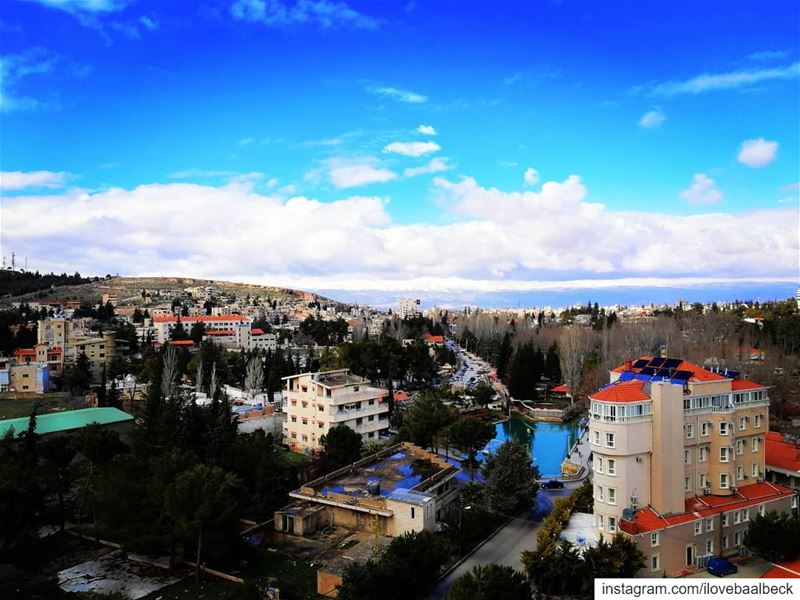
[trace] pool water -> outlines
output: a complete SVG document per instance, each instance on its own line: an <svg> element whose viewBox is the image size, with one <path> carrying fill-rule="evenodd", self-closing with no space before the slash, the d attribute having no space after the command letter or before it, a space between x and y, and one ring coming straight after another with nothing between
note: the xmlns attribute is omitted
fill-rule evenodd
<svg viewBox="0 0 800 600"><path fill-rule="evenodd" d="M496 431L494 439L487 444L485 450L492 453L499 445L511 439L529 447L533 458L533 464L539 468L540 474L543 478L561 476L561 464L571 447L577 439L579 431L579 419L566 423L534 422L517 417L513 417L508 421L495 424Z"/></svg>

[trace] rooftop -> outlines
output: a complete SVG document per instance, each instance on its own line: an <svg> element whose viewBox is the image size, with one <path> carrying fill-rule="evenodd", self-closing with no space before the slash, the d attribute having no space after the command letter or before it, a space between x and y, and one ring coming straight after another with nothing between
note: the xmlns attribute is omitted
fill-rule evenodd
<svg viewBox="0 0 800 600"><path fill-rule="evenodd" d="M36 433L42 435L52 433L77 429L94 422L102 425L121 422L132 421L135 417L116 408L108 407L98 407L36 415ZM12 427L16 436L28 429L29 417L10 419L0 421L0 438L4 437Z"/></svg>
<svg viewBox="0 0 800 600"><path fill-rule="evenodd" d="M767 467L795 473L800 473L800 437L796 436L795 437L785 436L778 432L769 432L766 434L765 447L765 463Z"/></svg>
<svg viewBox="0 0 800 600"><path fill-rule="evenodd" d="M800 578L800 557L796 559L783 561L774 564L773 568L762 575L761 578Z"/></svg>
<svg viewBox="0 0 800 600"><path fill-rule="evenodd" d="M650 507L636 511L633 521L620 519L619 527L622 531L631 535L640 534L656 531L724 513L760 504L765 501L772 500L794 495L796 490L781 485L764 482L739 487L736 493L729 496L719 496L709 495L692 497L685 501L685 512L666 516L662 516Z"/></svg>
<svg viewBox="0 0 800 600"><path fill-rule="evenodd" d="M230 314L232 315L210 315L184 316L180 317L181 322L213 322L236 321L249 321L247 317L240 315ZM157 315L153 317L153 323L170 323L177 322L179 317L175 315Z"/></svg>
<svg viewBox="0 0 800 600"><path fill-rule="evenodd" d="M718 381L723 381L738 378L739 373L732 371L718 372L704 368L685 360L678 358L670 358L645 356L633 361L629 361L611 371L622 374L631 373L631 379L640 377L655 381L669 380L674 383Z"/></svg>

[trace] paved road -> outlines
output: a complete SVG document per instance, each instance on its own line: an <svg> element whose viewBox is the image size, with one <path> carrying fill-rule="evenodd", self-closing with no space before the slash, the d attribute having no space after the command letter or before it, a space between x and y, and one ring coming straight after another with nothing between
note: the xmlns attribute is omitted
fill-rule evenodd
<svg viewBox="0 0 800 600"><path fill-rule="evenodd" d="M541 525L541 521L552 509L554 498L568 495L580 483L570 483L562 490L543 490L538 494L534 510L524 513L513 519L490 540L483 545L436 586L428 597L428 600L438 600L444 598L456 580L475 566L492 563L510 566L518 570L522 570L521 551L536 549L536 533Z"/></svg>

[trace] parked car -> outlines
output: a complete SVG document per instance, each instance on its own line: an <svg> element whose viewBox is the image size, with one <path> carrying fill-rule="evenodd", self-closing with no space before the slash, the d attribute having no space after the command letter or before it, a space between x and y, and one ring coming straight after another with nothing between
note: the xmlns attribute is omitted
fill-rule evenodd
<svg viewBox="0 0 800 600"><path fill-rule="evenodd" d="M549 480L541 484L541 489L564 489L564 483L560 481L556 480Z"/></svg>
<svg viewBox="0 0 800 600"><path fill-rule="evenodd" d="M720 577L738 573L738 567L726 559L721 557L713 557L708 561L707 570L710 574Z"/></svg>

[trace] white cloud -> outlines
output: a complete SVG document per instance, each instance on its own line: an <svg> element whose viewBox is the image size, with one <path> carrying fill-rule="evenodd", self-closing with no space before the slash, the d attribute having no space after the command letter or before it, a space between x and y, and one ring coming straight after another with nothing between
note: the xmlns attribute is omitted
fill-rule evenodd
<svg viewBox="0 0 800 600"><path fill-rule="evenodd" d="M680 197L693 204L708 204L717 202L721 200L723 195L715 186L715 182L705 174L699 173L693 176L693 180L691 186L680 193Z"/></svg>
<svg viewBox="0 0 800 600"><path fill-rule="evenodd" d="M781 59L787 57L790 53L786 50L775 50L773 51L762 51L749 54L748 57L750 60L754 60L759 61Z"/></svg>
<svg viewBox="0 0 800 600"><path fill-rule="evenodd" d="M404 156L417 157L434 152L438 151L442 148L435 142L393 142L384 147L383 153L396 153Z"/></svg>
<svg viewBox="0 0 800 600"><path fill-rule="evenodd" d="M348 160L337 158L324 161L330 181L336 188L343 189L378 183L384 183L395 179L399 176L393 171L383 167L375 159L365 158Z"/></svg>
<svg viewBox="0 0 800 600"><path fill-rule="evenodd" d="M433 126L429 125L422 124L417 127L417 132L424 135L429 135L434 136L438 133Z"/></svg>
<svg viewBox="0 0 800 600"><path fill-rule="evenodd" d="M666 120L666 116L664 112L659 109L655 109L647 112L642 116L638 122L638 126L645 128L657 128Z"/></svg>
<svg viewBox="0 0 800 600"><path fill-rule="evenodd" d="M680 285L687 282L785 281L794 277L799 249L795 206L741 213L723 212L686 215L648 211L618 211L588 200L586 186L574 175L561 182L545 182L539 191L510 192L481 186L474 178L433 180L446 214L436 223L393 223L384 198L356 196L325 202L303 197L285 198L255 192L251 181L215 186L186 183L156 184L91 193L69 190L53 195L5 196L0 231L4 244L33 259L40 270L77 270L90 273L118 272L131 275L164 275L241 280L303 288L368 289L450 288L495 291L626 285ZM264 223L281 223L264 236Z"/></svg>
<svg viewBox="0 0 800 600"><path fill-rule="evenodd" d="M699 94L713 91L743 88L767 81L777 81L797 78L800 74L800 61L787 66L754 70L742 70L725 73L711 74L702 74L687 80L662 82L633 88L633 91L639 93L643 92L650 95L663 96L670 96L684 94Z"/></svg>
<svg viewBox="0 0 800 600"><path fill-rule="evenodd" d="M147 29L152 31L158 28L158 23L153 19L147 16L141 16L138 20L139 23Z"/></svg>
<svg viewBox="0 0 800 600"><path fill-rule="evenodd" d="M119 11L131 2L131 0L28 0L47 6L65 11L73 14L80 13L109 13Z"/></svg>
<svg viewBox="0 0 800 600"><path fill-rule="evenodd" d="M413 104L424 103L428 101L427 97L421 94L393 87L380 87L376 88L366 88L366 91L372 94L383 96L400 102Z"/></svg>
<svg viewBox="0 0 800 600"><path fill-rule="evenodd" d="M380 22L375 18L360 13L345 3L331 0L236 0L231 6L230 12L234 19L276 27L284 27L312 23L324 29L345 26L357 29L366 29L373 30L378 28Z"/></svg>
<svg viewBox="0 0 800 600"><path fill-rule="evenodd" d="M5 112L31 110L43 107L44 103L39 100L24 95L22 89L23 81L31 76L48 74L52 72L59 59L56 54L41 48L32 48L17 54L8 54L0 57L0 111Z"/></svg>
<svg viewBox="0 0 800 600"><path fill-rule="evenodd" d="M60 188L64 187L70 174L63 172L55 172L42 170L31 172L9 171L0 172L0 190L14 191L29 188Z"/></svg>
<svg viewBox="0 0 800 600"><path fill-rule="evenodd" d="M452 168L448 163L446 159L440 158L433 158L425 165L418 167L413 167L407 168L403 171L404 177L413 177L418 175L429 174L446 171Z"/></svg>
<svg viewBox="0 0 800 600"><path fill-rule="evenodd" d="M525 184L531 186L535 185L539 180L539 172L535 169L530 167L525 170L523 177Z"/></svg>
<svg viewBox="0 0 800 600"><path fill-rule="evenodd" d="M758 138L744 141L741 145L738 157L738 161L743 164L752 168L758 168L763 167L774 161L777 155L778 143L774 141L769 141L762 138Z"/></svg>

